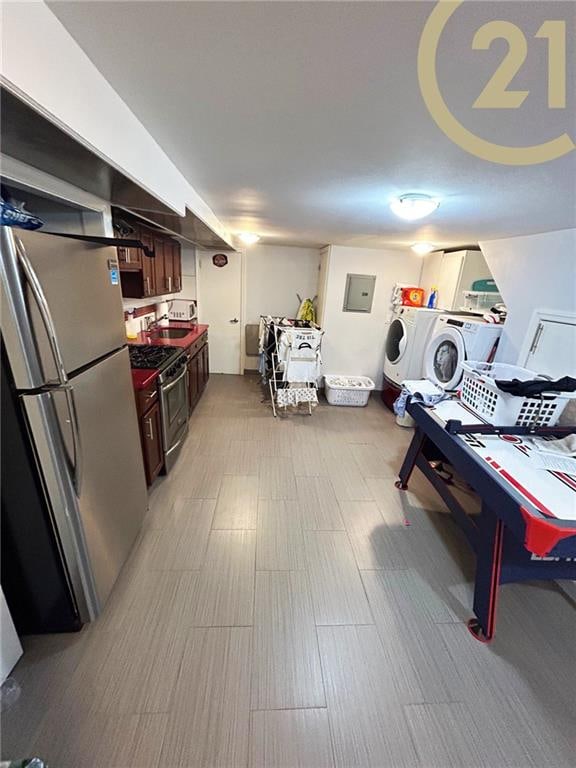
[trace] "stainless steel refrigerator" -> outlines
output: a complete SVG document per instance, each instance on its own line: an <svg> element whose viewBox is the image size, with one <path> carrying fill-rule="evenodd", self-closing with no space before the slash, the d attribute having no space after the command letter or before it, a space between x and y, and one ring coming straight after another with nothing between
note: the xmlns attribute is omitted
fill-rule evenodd
<svg viewBox="0 0 576 768"><path fill-rule="evenodd" d="M55 631L76 628L99 614L138 535L147 506L147 494L123 316L116 251L111 247L48 234L1 227L1 246L3 421L3 469L2 522L3 544L2 579L12 587L12 611L16 610L26 631Z"/></svg>

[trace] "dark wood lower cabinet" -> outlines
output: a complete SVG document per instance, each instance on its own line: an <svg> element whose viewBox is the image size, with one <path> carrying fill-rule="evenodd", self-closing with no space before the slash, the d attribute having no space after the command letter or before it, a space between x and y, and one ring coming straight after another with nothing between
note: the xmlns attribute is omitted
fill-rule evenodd
<svg viewBox="0 0 576 768"><path fill-rule="evenodd" d="M190 358L188 365L189 383L189 409L191 412L197 403L199 396L198 367L198 355L195 355Z"/></svg>
<svg viewBox="0 0 576 768"><path fill-rule="evenodd" d="M145 470L148 485L151 485L154 480L160 472L164 463L164 456L162 442L162 427L159 403L157 402L147 411L141 416L140 421L141 436Z"/></svg>
<svg viewBox="0 0 576 768"><path fill-rule="evenodd" d="M206 342L200 349L193 347L191 350L191 357L188 365L189 377L189 402L190 412L194 409L203 392L209 377L208 360L208 344Z"/></svg>
<svg viewBox="0 0 576 768"><path fill-rule="evenodd" d="M209 378L209 348L207 342L202 349L203 363L203 369L202 367L203 375L203 381L202 388L204 388Z"/></svg>

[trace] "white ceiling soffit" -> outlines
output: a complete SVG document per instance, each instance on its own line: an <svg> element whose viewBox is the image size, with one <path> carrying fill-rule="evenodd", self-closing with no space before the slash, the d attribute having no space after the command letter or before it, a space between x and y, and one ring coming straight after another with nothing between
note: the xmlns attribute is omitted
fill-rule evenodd
<svg viewBox="0 0 576 768"><path fill-rule="evenodd" d="M435 2L53 2L49 6L144 125L231 231L248 230L261 232L264 242L310 245L330 242L350 245L403 246L420 239L448 245L566 228L576 224L576 152L539 165L519 166L499 165L473 156L451 142L431 118L420 94L416 64L420 35ZM576 139L574 35L568 34L567 108L547 109L547 40L533 37L545 19L568 19L572 34L576 23L576 3L518 2L465 2L448 22L441 37L437 60L438 81L453 114L479 135L494 142L514 146L539 144L567 131ZM496 40L488 50L471 50L475 29L496 18L514 22L528 39L528 55L509 87L531 92L519 109L472 109L474 102L508 50L506 40ZM403 192L427 192L442 197L441 209L420 224L399 221L388 209L389 198Z"/></svg>

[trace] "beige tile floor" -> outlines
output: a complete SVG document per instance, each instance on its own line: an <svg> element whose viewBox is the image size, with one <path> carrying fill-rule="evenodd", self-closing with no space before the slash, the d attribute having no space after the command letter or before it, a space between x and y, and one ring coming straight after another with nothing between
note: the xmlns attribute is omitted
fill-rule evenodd
<svg viewBox="0 0 576 768"><path fill-rule="evenodd" d="M258 768L471 768L557 768L576 765L576 605L554 585L509 585L502 588L497 637L489 647L472 640L464 625L470 614L473 560L462 538L427 484L415 476L409 493L401 494L392 485L409 438L375 399L364 410L320 406L313 415L273 420L254 378L214 376L192 419L189 439L176 469L154 487L144 529L101 618L78 634L25 638L25 656L13 674L22 686L21 699L2 718L2 757L42 755L53 768L208 768L226 766Z"/></svg>

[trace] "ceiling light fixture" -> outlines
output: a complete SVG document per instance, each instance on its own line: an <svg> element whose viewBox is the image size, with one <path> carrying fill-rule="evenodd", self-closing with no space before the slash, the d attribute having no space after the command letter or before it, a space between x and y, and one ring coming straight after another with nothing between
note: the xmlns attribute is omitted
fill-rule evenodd
<svg viewBox="0 0 576 768"><path fill-rule="evenodd" d="M438 208L440 201L426 194L409 193L401 196L393 200L390 205L391 210L398 216L403 219L411 221L422 218L430 214Z"/></svg>
<svg viewBox="0 0 576 768"><path fill-rule="evenodd" d="M258 234L250 232L243 232L238 234L239 239L246 245L252 245L259 241L260 237Z"/></svg>
<svg viewBox="0 0 576 768"><path fill-rule="evenodd" d="M411 245L411 250L417 254L422 255L426 255L430 253L435 250L435 246L431 243L427 242L418 242Z"/></svg>

